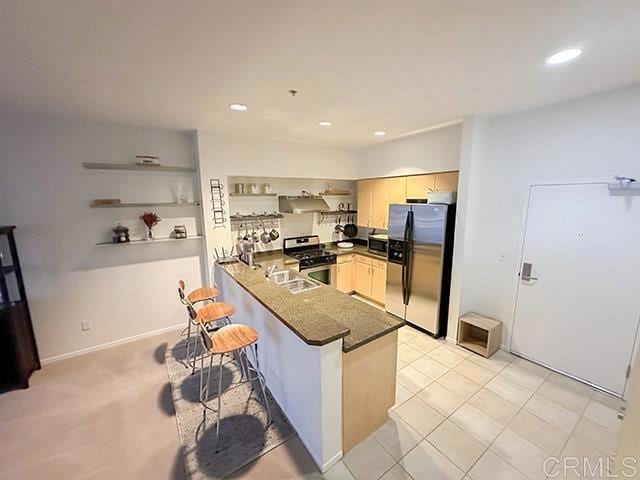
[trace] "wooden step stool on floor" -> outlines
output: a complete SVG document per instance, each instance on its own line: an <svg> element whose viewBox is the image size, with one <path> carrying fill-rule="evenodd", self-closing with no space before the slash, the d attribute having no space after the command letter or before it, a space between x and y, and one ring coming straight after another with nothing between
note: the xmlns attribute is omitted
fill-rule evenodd
<svg viewBox="0 0 640 480"><path fill-rule="evenodd" d="M457 341L458 345L480 355L488 358L500 348L502 336L502 322L498 320L478 314L474 312L469 312L460 317L459 321Z"/></svg>

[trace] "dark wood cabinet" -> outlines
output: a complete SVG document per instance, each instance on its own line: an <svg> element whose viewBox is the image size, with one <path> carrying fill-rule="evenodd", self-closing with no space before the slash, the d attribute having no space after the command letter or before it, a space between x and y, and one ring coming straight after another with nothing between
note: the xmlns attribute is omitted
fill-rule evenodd
<svg viewBox="0 0 640 480"><path fill-rule="evenodd" d="M29 388L29 378L33 371L41 368L30 315L15 239L13 233L15 226L0 227L0 392L21 388Z"/></svg>

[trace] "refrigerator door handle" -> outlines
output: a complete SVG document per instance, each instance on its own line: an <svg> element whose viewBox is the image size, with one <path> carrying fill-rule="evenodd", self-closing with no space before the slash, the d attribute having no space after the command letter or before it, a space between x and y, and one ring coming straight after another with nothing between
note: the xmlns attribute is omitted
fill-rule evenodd
<svg viewBox="0 0 640 480"><path fill-rule="evenodd" d="M406 293L406 305L408 305L411 294L412 265L413 242L414 226L414 213L412 210L408 212L408 228L406 246L406 275L405 285Z"/></svg>
<svg viewBox="0 0 640 480"><path fill-rule="evenodd" d="M407 266L406 261L406 255L407 251L406 246L408 229L409 215L409 210L405 219L405 224L403 233L402 256L402 268L401 272L402 290L402 301L404 305L407 305L408 299L407 300L406 281L406 270Z"/></svg>
<svg viewBox="0 0 640 480"><path fill-rule="evenodd" d="M409 210L407 213L403 242L403 252L402 275L402 283L403 303L408 306L410 293L410 277L411 255L411 243L413 228L413 211Z"/></svg>

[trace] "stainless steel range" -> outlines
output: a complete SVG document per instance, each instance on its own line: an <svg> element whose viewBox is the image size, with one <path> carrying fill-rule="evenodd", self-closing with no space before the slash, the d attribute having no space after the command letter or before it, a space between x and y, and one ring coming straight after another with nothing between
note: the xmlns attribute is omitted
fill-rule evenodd
<svg viewBox="0 0 640 480"><path fill-rule="evenodd" d="M283 246L283 253L298 260L300 272L315 280L327 285L335 287L336 281L336 254L332 253L324 248L321 244L318 235L310 236L294 237L284 239Z"/></svg>

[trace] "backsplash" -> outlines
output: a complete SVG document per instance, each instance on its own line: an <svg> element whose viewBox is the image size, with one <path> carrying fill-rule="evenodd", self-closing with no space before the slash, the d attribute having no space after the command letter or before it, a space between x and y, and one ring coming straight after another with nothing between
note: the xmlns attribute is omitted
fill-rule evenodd
<svg viewBox="0 0 640 480"><path fill-rule="evenodd" d="M229 196L229 212L233 215L239 214L244 215L278 212L278 200L277 195L300 195L303 190L311 193L317 194L330 188L352 191L352 195L327 195L323 197L332 210L337 210L342 206L345 210L349 204L352 209L356 209L356 181L333 179L310 179L294 178L229 176L228 181L228 189L233 195L235 183L242 183L247 193L249 184L255 183L262 193L264 183L270 184L274 196ZM317 213L295 214L284 213L282 219L265 221L265 227L268 232L273 226L280 231L280 238L274 242L265 244L261 242L256 244L256 251L270 251L282 249L282 239L290 237L309 235L319 235L321 243L331 242L343 240L343 235L334 231L337 220L342 220L343 225L346 221L346 217L326 216ZM248 223L249 233L255 228L256 232L262 233L262 226L259 221L254 224ZM231 233L234 241L239 236L239 224L233 222ZM240 232L243 236L248 225L244 224ZM363 234L359 231L359 237Z"/></svg>

